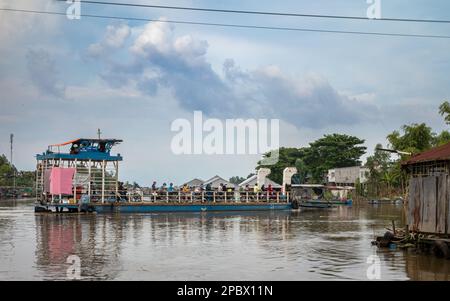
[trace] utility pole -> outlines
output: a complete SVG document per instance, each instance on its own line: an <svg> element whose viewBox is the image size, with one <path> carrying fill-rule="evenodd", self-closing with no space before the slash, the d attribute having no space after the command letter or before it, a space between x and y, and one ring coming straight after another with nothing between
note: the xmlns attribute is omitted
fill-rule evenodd
<svg viewBox="0 0 450 301"><path fill-rule="evenodd" d="M98 128L97 132L98 136L98 139L101 139L101 135L102 133L100 129L101 128Z"/></svg>
<svg viewBox="0 0 450 301"><path fill-rule="evenodd" d="M389 152L398 154L399 155L406 155L410 156L413 154L410 152L401 151L397 150L387 149L381 148L377 148L377 150Z"/></svg>
<svg viewBox="0 0 450 301"><path fill-rule="evenodd" d="M16 190L16 178L15 169L13 163L13 140L14 136L11 132L10 137L10 162L13 172L13 192L15 198Z"/></svg>

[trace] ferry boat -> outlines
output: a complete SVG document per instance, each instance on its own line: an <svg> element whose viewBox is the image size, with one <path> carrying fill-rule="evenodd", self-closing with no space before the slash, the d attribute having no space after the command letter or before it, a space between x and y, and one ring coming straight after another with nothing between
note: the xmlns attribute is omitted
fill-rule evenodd
<svg viewBox="0 0 450 301"><path fill-rule="evenodd" d="M119 164L123 159L120 154L112 155L111 151L112 147L124 141L116 139L91 139L81 138L58 144L50 145L44 153L36 155L37 162L36 177L36 197L35 212L85 212L108 213L186 212L235 211L289 210L293 208L289 192L248 192L203 190L198 192L185 192L153 191L147 195L143 193L136 194L127 190L119 180ZM286 174L292 175L292 168L286 168Z"/></svg>

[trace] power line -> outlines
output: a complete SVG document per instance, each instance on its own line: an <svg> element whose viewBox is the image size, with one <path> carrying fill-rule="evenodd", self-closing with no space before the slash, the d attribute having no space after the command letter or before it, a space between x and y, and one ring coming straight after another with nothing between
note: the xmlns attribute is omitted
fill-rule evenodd
<svg viewBox="0 0 450 301"><path fill-rule="evenodd" d="M395 33L374 32L354 31L332 30L321 29L305 28L281 27L263 26L254 25L232 24L219 23L199 22L176 20L166 20L143 18L104 15L86 14L82 14L82 17L108 19L124 20L133 21L154 22L191 25L212 26L218 27L239 28L253 29L270 30L292 31L299 32L310 32L323 33L342 34L365 35L379 36L402 37L427 38L450 39L450 36L442 35L409 34ZM0 8L0 11L28 13L52 15L66 16L65 12L42 11L5 8Z"/></svg>
<svg viewBox="0 0 450 301"><path fill-rule="evenodd" d="M100 5L127 6L128 7L153 8L175 10L183 10L207 12L225 13L242 14L265 15L292 17L324 18L339 19L364 20L384 21L403 22L437 23L450 23L450 20L424 19L398 18L384 18L370 19L366 17L352 16L335 15L313 14L290 13L278 12L243 10L216 9L210 8L191 7L179 6L152 5L146 4L125 3L100 1L80 0L80 3ZM66 2L66 0L55 0L61 2Z"/></svg>

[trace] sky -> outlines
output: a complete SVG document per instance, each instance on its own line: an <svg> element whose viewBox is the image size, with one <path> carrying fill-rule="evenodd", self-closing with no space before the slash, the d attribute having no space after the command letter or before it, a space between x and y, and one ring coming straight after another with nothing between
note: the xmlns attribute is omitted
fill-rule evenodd
<svg viewBox="0 0 450 301"><path fill-rule="evenodd" d="M367 20L343 20L195 12L162 9L130 8L82 4L80 21L60 16L0 11L0 152L9 156L9 134L14 133L14 163L19 169L34 170L35 155L46 150L47 145L82 137L96 137L98 127L104 138L117 138L125 141L113 150L124 157L120 174L123 181L135 181L142 185L150 185L152 181L182 183L193 178L206 179L218 174L226 178L237 175L245 177L253 171L261 155L175 155L170 146L175 133L171 129L172 121L181 118L192 120L194 111L202 111L204 118L280 119L280 146L302 147L326 134L343 133L364 139L369 155L377 143L387 144L386 135L405 124L426 122L437 132L447 128L437 106L450 96L450 39L369 36L323 33L249 29L89 18L82 14L95 14L153 19L357 31L389 32L413 34L450 35L450 24L408 23ZM114 0L110 2L124 2L231 9L340 15L365 17L368 6L366 0L266 1L189 1ZM443 0L423 1L381 0L381 16L385 18L450 19L450 2ZM65 12L69 4L47 0L0 0L0 7L32 10Z"/></svg>

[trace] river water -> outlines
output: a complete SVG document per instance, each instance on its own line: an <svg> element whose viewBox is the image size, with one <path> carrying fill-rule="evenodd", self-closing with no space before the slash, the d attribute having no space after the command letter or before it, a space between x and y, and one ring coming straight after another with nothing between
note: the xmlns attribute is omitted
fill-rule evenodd
<svg viewBox="0 0 450 301"><path fill-rule="evenodd" d="M384 233L394 219L399 227L403 224L402 205L365 205L295 212L281 211L277 212L176 214L68 215L38 215L33 212L32 202L2 200L0 204L0 280L67 280L67 271L73 266L66 261L71 254L80 258L81 279L89 280L367 280L367 270L376 271L374 264L379 259L381 280L450 280L450 260L396 250L379 250L370 243L374 236Z"/></svg>

